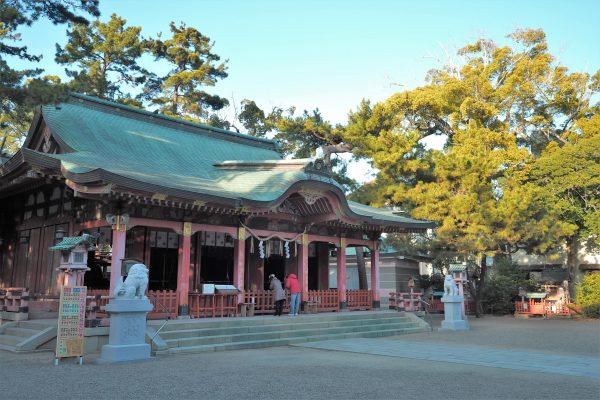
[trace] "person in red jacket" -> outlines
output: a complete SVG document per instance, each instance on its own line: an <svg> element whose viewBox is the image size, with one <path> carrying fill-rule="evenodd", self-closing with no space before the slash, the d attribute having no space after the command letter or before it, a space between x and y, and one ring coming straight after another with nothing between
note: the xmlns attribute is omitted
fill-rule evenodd
<svg viewBox="0 0 600 400"><path fill-rule="evenodd" d="M289 316L297 316L299 312L300 300L300 290L298 280L295 274L292 273L287 276L285 285L288 290L289 288L290 296L290 307Z"/></svg>

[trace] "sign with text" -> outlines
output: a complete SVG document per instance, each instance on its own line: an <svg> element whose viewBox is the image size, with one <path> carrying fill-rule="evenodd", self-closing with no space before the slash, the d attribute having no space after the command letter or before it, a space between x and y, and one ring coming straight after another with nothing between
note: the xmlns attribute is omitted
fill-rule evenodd
<svg viewBox="0 0 600 400"><path fill-rule="evenodd" d="M73 357L83 357L84 349L85 317L87 288L86 286L74 286L72 287L65 287L61 288L56 351L56 358Z"/></svg>

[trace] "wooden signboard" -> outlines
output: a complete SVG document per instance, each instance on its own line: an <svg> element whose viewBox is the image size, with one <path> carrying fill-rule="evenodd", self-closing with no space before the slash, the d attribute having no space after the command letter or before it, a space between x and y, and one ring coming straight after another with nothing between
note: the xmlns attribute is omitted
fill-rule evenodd
<svg viewBox="0 0 600 400"><path fill-rule="evenodd" d="M71 287L63 287L61 290L57 337L56 354L55 364L60 358L71 357L79 357L79 363L81 364L84 351L85 314L86 306L87 286L73 286Z"/></svg>

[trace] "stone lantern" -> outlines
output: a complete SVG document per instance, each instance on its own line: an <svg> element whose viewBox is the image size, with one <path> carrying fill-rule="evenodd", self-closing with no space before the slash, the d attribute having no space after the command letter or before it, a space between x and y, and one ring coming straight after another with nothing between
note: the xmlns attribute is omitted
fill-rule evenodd
<svg viewBox="0 0 600 400"><path fill-rule="evenodd" d="M90 270L87 265L88 252L95 242L95 238L88 234L83 234L82 236L74 237L63 237L61 242L49 248L52 251L61 251L60 265L57 269L58 273L58 279L59 287L70 286L83 286L85 272Z"/></svg>

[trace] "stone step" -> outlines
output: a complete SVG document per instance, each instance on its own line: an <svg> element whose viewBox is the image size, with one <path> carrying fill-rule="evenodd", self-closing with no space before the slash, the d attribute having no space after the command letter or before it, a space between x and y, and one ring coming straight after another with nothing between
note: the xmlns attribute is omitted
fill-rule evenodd
<svg viewBox="0 0 600 400"><path fill-rule="evenodd" d="M279 317L271 315L266 316L258 316L246 318L227 318L180 320L172 320L162 331L205 328L219 328L237 326L256 326L272 324L275 319L280 318L290 318L286 315ZM309 320L327 321L336 320L341 321L345 320L368 319L374 320L394 316L399 317L398 313L385 311L387 312L374 312L362 313L356 312L338 313L302 314L297 317L293 317L293 320ZM161 322L157 320L156 324L160 326Z"/></svg>
<svg viewBox="0 0 600 400"><path fill-rule="evenodd" d="M20 343L26 339L20 336L15 336L6 334L2 334L1 336L0 334L0 344L11 346L13 346L13 347L19 343Z"/></svg>
<svg viewBox="0 0 600 400"><path fill-rule="evenodd" d="M239 342L271 340L277 339L303 337L322 335L368 332L382 331L395 329L400 330L418 327L417 323L405 322L399 322L394 324L378 325L359 325L351 327L344 327L306 328L292 329L267 332L246 333L238 334L228 334L216 336L178 338L174 339L165 339L167 346L171 348L178 347L186 347L207 344L215 344Z"/></svg>
<svg viewBox="0 0 600 400"><path fill-rule="evenodd" d="M231 334L269 332L292 329L295 327L301 327L315 329L338 327L371 326L383 325L391 323L406 322L410 322L410 319L405 317L399 317L372 319L332 320L328 320L324 321L298 318L280 317L282 318L274 317L273 323L262 325L248 325L228 327L212 328L205 328L201 325L197 328L193 329L173 330L174 329L161 331L161 337L166 340L169 339L191 337Z"/></svg>
<svg viewBox="0 0 600 400"><path fill-rule="evenodd" d="M41 331L51 326L57 326L57 320L55 320L51 322L41 322L34 320L30 320L26 321L21 321L18 323L18 327L21 328L36 330Z"/></svg>
<svg viewBox="0 0 600 400"><path fill-rule="evenodd" d="M354 332L339 334L315 335L303 337L284 338L276 339L227 343L170 348L166 350L156 352L157 355L178 354L195 353L217 351L248 349L282 346L315 341L355 338L366 337L366 338L390 336L411 333L425 332L429 329L422 327L413 327L415 328L397 329L393 329L369 332Z"/></svg>
<svg viewBox="0 0 600 400"><path fill-rule="evenodd" d="M4 334L8 335L17 336L24 338L27 338L32 336L40 332L40 330L17 327L15 327L5 328Z"/></svg>

